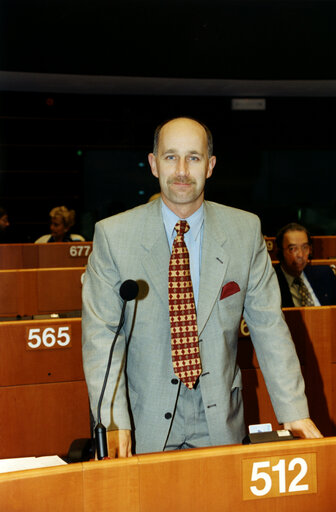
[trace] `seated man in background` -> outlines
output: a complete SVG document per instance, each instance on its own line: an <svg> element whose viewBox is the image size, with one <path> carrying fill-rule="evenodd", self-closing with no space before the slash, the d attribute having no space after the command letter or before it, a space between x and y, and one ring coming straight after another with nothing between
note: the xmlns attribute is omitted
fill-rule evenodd
<svg viewBox="0 0 336 512"><path fill-rule="evenodd" d="M308 265L312 250L312 241L308 230L304 227L296 223L290 223L283 227L277 234L276 241L280 263L275 268L278 279L281 292L282 302L282 307L323 306L336 304L336 277L329 265Z"/></svg>

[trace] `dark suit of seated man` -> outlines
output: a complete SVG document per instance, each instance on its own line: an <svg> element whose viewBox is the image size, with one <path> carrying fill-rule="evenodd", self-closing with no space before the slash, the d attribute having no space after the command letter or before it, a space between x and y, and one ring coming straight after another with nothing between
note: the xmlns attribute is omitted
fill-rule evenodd
<svg viewBox="0 0 336 512"><path fill-rule="evenodd" d="M327 265L312 266L308 264L312 249L312 241L309 232L302 226L293 222L283 227L279 232L276 239L280 264L275 267L281 292L282 302L282 307L322 306L331 305L336 305L336 277L331 268Z"/></svg>

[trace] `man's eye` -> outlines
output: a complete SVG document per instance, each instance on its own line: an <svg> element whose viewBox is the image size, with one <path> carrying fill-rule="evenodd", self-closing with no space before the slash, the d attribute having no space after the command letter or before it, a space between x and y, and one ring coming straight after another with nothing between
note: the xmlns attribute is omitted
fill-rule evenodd
<svg viewBox="0 0 336 512"><path fill-rule="evenodd" d="M168 160L174 160L175 158L175 156L173 155L167 155L166 158Z"/></svg>
<svg viewBox="0 0 336 512"><path fill-rule="evenodd" d="M199 157L197 156L191 156L190 155L189 160L196 161L200 160L199 159Z"/></svg>

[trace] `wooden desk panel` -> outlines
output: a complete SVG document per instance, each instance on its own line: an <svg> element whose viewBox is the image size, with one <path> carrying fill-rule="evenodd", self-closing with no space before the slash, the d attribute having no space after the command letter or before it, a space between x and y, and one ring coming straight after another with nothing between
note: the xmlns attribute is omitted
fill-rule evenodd
<svg viewBox="0 0 336 512"><path fill-rule="evenodd" d="M81 292L82 290L81 277L85 269L76 267L77 268L39 269L36 274L37 278L37 290L38 302L37 306L38 314L57 312L63 312L82 309L82 303Z"/></svg>
<svg viewBox="0 0 336 512"><path fill-rule="evenodd" d="M312 236L313 246L313 258L331 258L336 259L336 236Z"/></svg>
<svg viewBox="0 0 336 512"><path fill-rule="evenodd" d="M89 400L82 365L81 340L81 318L34 321L0 322L0 410L4 412L0 416L1 441L0 446L0 458L53 454L63 455L67 453L72 441L77 438L90 437ZM58 340L62 343L68 342L68 338L62 336L65 327L69 328L65 330L70 339L69 345L59 345ZM30 343L38 347L32 348L27 346L29 333L33 334ZM55 333L50 337L50 325Z"/></svg>
<svg viewBox="0 0 336 512"><path fill-rule="evenodd" d="M311 416L324 435L336 435L336 418L335 414L336 400L336 384L333 361L336 353L334 338L334 333L336 329L336 305L327 307L297 308L284 308L284 314L292 334L302 368L306 386L306 391ZM238 345L238 363L242 371L244 388L243 392L245 408L245 417L247 425L253 423L275 422L275 417L271 407L265 383L259 369L259 365L247 330L243 327L240 333L240 339ZM243 333L248 334L244 338Z"/></svg>
<svg viewBox="0 0 336 512"><path fill-rule="evenodd" d="M92 461L83 464L83 479L85 512L117 511L130 512L144 512L141 502L139 483L139 458L136 456L126 459L117 459L105 461ZM160 502L156 502L156 512L161 511ZM152 481L155 486L155 478Z"/></svg>
<svg viewBox="0 0 336 512"><path fill-rule="evenodd" d="M36 271L32 270L0 270L0 316L7 317L12 317L36 314L37 300Z"/></svg>
<svg viewBox="0 0 336 512"><path fill-rule="evenodd" d="M34 268L38 268L38 248L36 244L0 244L0 269L13 269Z"/></svg>
<svg viewBox="0 0 336 512"><path fill-rule="evenodd" d="M66 243L36 244L38 247L38 252L39 268L68 267L76 267L85 266L87 263L88 257L92 250L92 242L73 242L71 243Z"/></svg>
<svg viewBox="0 0 336 512"><path fill-rule="evenodd" d="M336 318L336 306L329 307L291 308L284 309L285 316L294 340L302 338L305 340L305 360L304 373L306 388L306 392L309 404L310 414L324 435L335 435L336 431L336 427L332 420L332 405L333 401L332 380L332 356L333 332L335 332Z"/></svg>
<svg viewBox="0 0 336 512"><path fill-rule="evenodd" d="M81 463L72 465L16 472L4 474L0 474L0 501L3 512L84 512L83 491L83 475Z"/></svg>
<svg viewBox="0 0 336 512"><path fill-rule="evenodd" d="M11 270L0 270L0 316L4 317L31 316L40 314L63 313L70 311L81 310L81 276L84 271L83 267L73 268L37 269Z"/></svg>
<svg viewBox="0 0 336 512"><path fill-rule="evenodd" d="M78 267L87 265L88 257L92 250L92 241L88 242L59 243L43 244L0 244L0 269L4 270L15 269L54 268L65 267Z"/></svg>
<svg viewBox="0 0 336 512"><path fill-rule="evenodd" d="M251 445L247 447L237 446L196 450L187 450L183 453L172 452L163 456L158 454L139 457L140 501L142 512L168 512L172 510L179 512L189 510L192 502L193 512L202 512L206 510L213 512L239 511L250 512L260 512L273 510L291 512L304 511L315 512L319 510L332 511L336 505L336 493L334 489L334 476L330 472L330 463L336 451L335 437L330 439L310 441L296 441L258 445ZM290 454L296 454L315 452L317 456L317 493L268 498L246 501L242 500L242 464L245 459L254 459L264 460L276 455L284 456Z"/></svg>
<svg viewBox="0 0 336 512"><path fill-rule="evenodd" d="M15 386L29 384L84 380L84 375L82 367L81 336L81 318L74 319L61 319L36 321L0 322L0 386ZM67 332L71 332L70 346L61 346L56 343L52 347L45 346L42 342L39 347L30 350L27 344L30 330L42 339L44 331L52 326L55 332L53 336L57 339L59 328L65 325L69 328ZM46 342L50 344L50 338L46 337ZM37 343L34 338L31 343ZM64 342L63 336L60 342Z"/></svg>
<svg viewBox="0 0 336 512"><path fill-rule="evenodd" d="M71 443L74 439L90 437L89 404L86 383L81 381L4 387L0 387L0 402L1 406L0 425L1 438L0 449L0 458L50 455L54 454L61 455L67 455Z"/></svg>
<svg viewBox="0 0 336 512"><path fill-rule="evenodd" d="M4 474L0 475L0 502L6 511L34 512L38 510L58 512L172 512L185 512L191 510L198 512L210 511L215 512L268 512L272 510L279 512L315 511L334 512L336 505L336 493L331 465L336 456L336 438L314 440L303 440L244 446L239 445L143 455L121 460L94 461L66 466ZM316 490L275 497L258 497L254 499L243 499L244 462L248 460L268 461L273 457L293 460L297 457L304 457L312 453L316 460ZM298 468L290 477L290 483L298 472ZM259 479L258 487L263 487L264 481ZM286 480L286 489L290 485Z"/></svg>

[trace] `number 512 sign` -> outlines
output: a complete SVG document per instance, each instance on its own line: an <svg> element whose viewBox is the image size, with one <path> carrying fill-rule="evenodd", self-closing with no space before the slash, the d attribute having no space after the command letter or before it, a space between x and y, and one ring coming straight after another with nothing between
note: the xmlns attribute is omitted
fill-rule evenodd
<svg viewBox="0 0 336 512"><path fill-rule="evenodd" d="M305 453L298 455L286 455L282 457L272 457L261 459L257 459L243 460L243 499L246 500L285 496L290 496L317 492L316 465L316 453Z"/></svg>

